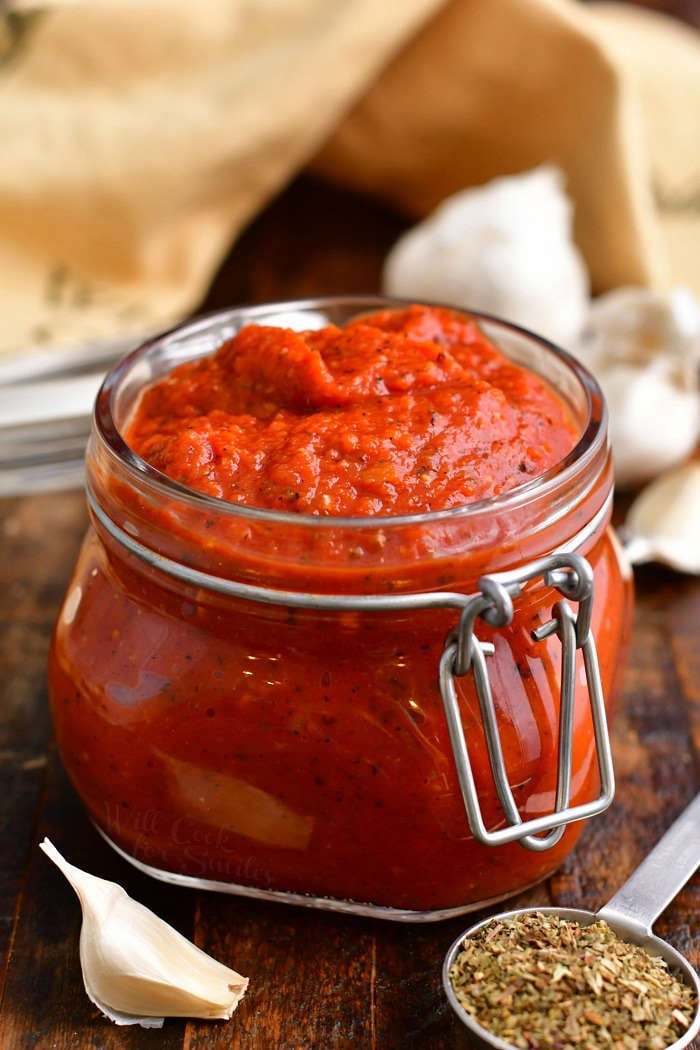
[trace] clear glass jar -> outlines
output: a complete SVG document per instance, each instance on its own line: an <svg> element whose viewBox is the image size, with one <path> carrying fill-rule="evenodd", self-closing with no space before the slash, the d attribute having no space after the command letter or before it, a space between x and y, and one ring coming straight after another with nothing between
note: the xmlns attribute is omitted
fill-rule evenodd
<svg viewBox="0 0 700 1050"><path fill-rule="evenodd" d="M481 318L485 333L509 356L545 377L570 406L582 432L574 451L555 468L504 495L450 510L400 517L326 518L246 508L196 493L166 478L131 452L120 433L143 388L181 363L211 352L249 321L308 330L401 302L365 298L318 300L233 310L186 325L138 349L111 371L98 397L86 465L91 524L58 620L49 663L52 711L61 758L94 823L116 849L140 868L166 881L399 919L434 919L483 906L537 882L553 871L575 844L584 817L607 806L612 792L609 773L599 776L607 745L592 717L589 690L591 637L597 640L602 688L609 711L623 659L631 605L631 585L609 525L612 479L604 406L597 383L575 361L533 335L493 319ZM562 607L589 611L588 598L577 607L576 566L591 565L595 589L589 637L579 611L575 646L562 661ZM560 726L562 678L572 681L564 726ZM571 775L557 773L569 733ZM484 730L490 703L497 740Z"/></svg>

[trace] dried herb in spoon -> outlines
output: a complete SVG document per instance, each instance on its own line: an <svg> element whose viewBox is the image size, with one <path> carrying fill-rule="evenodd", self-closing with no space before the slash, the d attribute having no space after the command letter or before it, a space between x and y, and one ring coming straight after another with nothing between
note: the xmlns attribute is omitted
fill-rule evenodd
<svg viewBox="0 0 700 1050"><path fill-rule="evenodd" d="M695 990L669 972L665 960L619 938L605 922L599 921L587 926L552 915L531 913L491 922L467 939L448 973L456 996L465 1011L487 1031L522 1050L551 1047L561 1050L663 1050L677 1041L689 1026L695 1011Z"/></svg>

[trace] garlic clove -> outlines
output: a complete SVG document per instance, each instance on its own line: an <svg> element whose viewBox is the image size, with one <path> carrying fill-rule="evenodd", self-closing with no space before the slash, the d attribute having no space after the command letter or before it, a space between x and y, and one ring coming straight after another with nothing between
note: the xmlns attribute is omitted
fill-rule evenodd
<svg viewBox="0 0 700 1050"><path fill-rule="evenodd" d="M131 898L121 886L83 871L67 862L47 838L39 846L63 873L79 897L83 913L80 941L80 956L85 988L90 999L109 1019L120 1025L139 1024L145 1027L161 1027L166 1016L229 1019L247 990L248 979L213 959L142 905Z"/></svg>
<svg viewBox="0 0 700 1050"><path fill-rule="evenodd" d="M214 780L207 769L156 750L163 765L164 774L167 778L170 797L180 799L191 815L213 827L225 827L229 830L256 842L288 849L305 850L313 830L314 818L294 810L275 796L236 777L221 773Z"/></svg>
<svg viewBox="0 0 700 1050"><path fill-rule="evenodd" d="M623 530L628 558L634 564L657 561L683 572L700 575L700 462L694 461L662 476L645 488L634 502L627 516Z"/></svg>
<svg viewBox="0 0 700 1050"><path fill-rule="evenodd" d="M643 287L623 286L603 294L593 300L576 349L578 355L594 370L616 363L643 366L662 355L673 362L677 381L684 386L695 385L694 369L700 361L700 301L687 289L679 287L668 293Z"/></svg>
<svg viewBox="0 0 700 1050"><path fill-rule="evenodd" d="M700 436L700 301L688 291L680 288L668 294L644 288L619 288L596 299L591 306L587 322L575 351L600 381L610 412L610 432L617 485L622 487L646 482L687 459Z"/></svg>
<svg viewBox="0 0 700 1050"><path fill-rule="evenodd" d="M685 460L696 444L700 430L700 394L694 390L682 388L673 378L668 361L661 357L646 365L637 367L622 363L598 371L597 375L609 409L609 430L613 453L616 484L621 488L645 483Z"/></svg>

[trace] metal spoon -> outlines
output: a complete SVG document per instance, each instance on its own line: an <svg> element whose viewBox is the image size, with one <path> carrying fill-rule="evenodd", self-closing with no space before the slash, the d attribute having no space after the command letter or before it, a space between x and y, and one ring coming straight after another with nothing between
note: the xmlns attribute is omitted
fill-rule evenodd
<svg viewBox="0 0 700 1050"><path fill-rule="evenodd" d="M537 912L561 917L586 925L602 918L624 940L641 946L652 955L660 955L676 975L695 989L696 1009L689 1029L666 1050L678 1050L689 1045L700 1031L700 981L692 966L679 952L651 932L651 926L694 872L700 863L700 793L683 812L651 852L613 897L596 913L584 910L565 908L520 909L495 915L471 927L452 944L446 956L442 972L443 985L450 1004L468 1030L475 1046L513 1050L513 1046L487 1031L466 1013L455 995L449 976L450 968L461 950L465 940L492 921Z"/></svg>

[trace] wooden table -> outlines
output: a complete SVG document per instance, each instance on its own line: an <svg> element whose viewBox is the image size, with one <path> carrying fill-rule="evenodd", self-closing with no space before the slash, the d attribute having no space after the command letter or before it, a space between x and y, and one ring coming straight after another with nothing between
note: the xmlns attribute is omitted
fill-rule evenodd
<svg viewBox="0 0 700 1050"><path fill-rule="evenodd" d="M0 786L0 1050L87 1048L106 1050L159 1048L267 1050L441 1048L465 1046L464 1032L448 1007L440 989L440 967L445 950L469 919L410 927L173 888L142 876L108 849L90 824L64 774L52 742L44 669L49 637L86 522L83 494L76 491L1 501ZM700 740L700 580L646 567L638 573L635 628L623 702L612 736L619 788L612 809L590 823L573 855L553 878L515 902L596 907L622 882L697 790ZM117 882L205 949L251 977L250 991L230 1023L168 1021L162 1031L115 1027L102 1018L83 993L78 956L80 911L72 890L36 846L47 834L74 863ZM402 219L373 204L304 177L273 203L241 240L214 284L206 309L237 302L378 289L381 258L405 224ZM658 923L657 930L697 964L700 960L700 884L685 888Z"/></svg>

